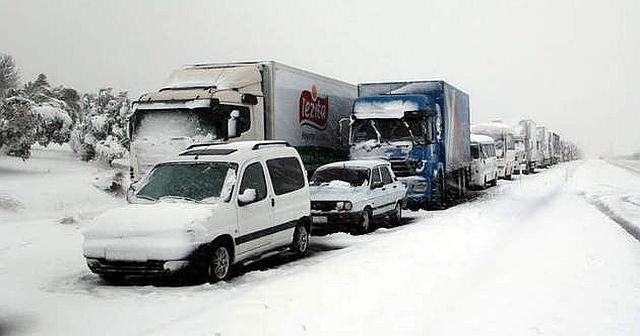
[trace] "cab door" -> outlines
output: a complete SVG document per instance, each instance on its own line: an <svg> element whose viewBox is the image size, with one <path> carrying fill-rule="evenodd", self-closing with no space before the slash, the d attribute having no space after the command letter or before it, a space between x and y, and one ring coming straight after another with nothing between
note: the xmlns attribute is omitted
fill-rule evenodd
<svg viewBox="0 0 640 336"><path fill-rule="evenodd" d="M267 187L264 167L260 161L253 161L248 164L241 175L241 181L236 200L237 204L238 232L236 236L237 253L239 258L259 253L270 247L273 238L268 234L270 229L273 225L273 210L271 205L269 191ZM256 197L251 197L252 189Z"/></svg>

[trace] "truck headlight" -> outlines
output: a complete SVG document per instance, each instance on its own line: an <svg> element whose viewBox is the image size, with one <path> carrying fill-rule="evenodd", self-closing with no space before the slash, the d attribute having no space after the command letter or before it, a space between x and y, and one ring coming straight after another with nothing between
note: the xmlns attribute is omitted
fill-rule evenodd
<svg viewBox="0 0 640 336"><path fill-rule="evenodd" d="M427 189L427 183L425 182L417 182L412 186L412 190L413 192L422 193L426 191Z"/></svg>

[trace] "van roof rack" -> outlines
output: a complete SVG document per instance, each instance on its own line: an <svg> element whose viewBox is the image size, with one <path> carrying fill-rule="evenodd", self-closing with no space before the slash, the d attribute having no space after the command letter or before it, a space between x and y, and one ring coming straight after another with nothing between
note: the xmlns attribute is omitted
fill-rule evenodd
<svg viewBox="0 0 640 336"><path fill-rule="evenodd" d="M255 150L257 150L261 148L259 147L267 146L278 145L287 147L291 147L291 145L286 141L267 141L263 142L260 142L255 144L252 149Z"/></svg>
<svg viewBox="0 0 640 336"><path fill-rule="evenodd" d="M229 144L225 142L215 142L213 143L198 143L189 145L186 149L187 150L199 147L213 146L216 145Z"/></svg>

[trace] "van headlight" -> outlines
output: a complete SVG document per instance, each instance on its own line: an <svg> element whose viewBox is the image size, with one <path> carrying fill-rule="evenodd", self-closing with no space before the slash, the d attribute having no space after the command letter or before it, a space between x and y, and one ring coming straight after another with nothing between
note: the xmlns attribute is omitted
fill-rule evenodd
<svg viewBox="0 0 640 336"><path fill-rule="evenodd" d="M352 209L352 203L348 201L338 201L340 202L336 202L336 207L335 209L339 211L346 210L348 210L347 211Z"/></svg>

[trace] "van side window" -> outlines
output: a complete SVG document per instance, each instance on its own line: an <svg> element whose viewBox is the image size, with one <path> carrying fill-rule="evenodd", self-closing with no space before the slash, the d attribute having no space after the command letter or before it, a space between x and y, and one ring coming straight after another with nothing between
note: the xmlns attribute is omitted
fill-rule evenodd
<svg viewBox="0 0 640 336"><path fill-rule="evenodd" d="M382 176L382 181L384 185L390 184L393 183L393 180L389 171L387 167L380 167L380 171Z"/></svg>
<svg viewBox="0 0 640 336"><path fill-rule="evenodd" d="M303 188L305 184L304 174L297 158L293 157L289 157L285 158L280 158L268 160L266 161L272 184L276 195L281 195Z"/></svg>
<svg viewBox="0 0 640 336"><path fill-rule="evenodd" d="M256 192L256 199L252 202L256 202L266 198L267 194L266 182L262 166L259 162L257 162L250 165L246 168L242 178L239 194L243 194L246 189L254 189Z"/></svg>

